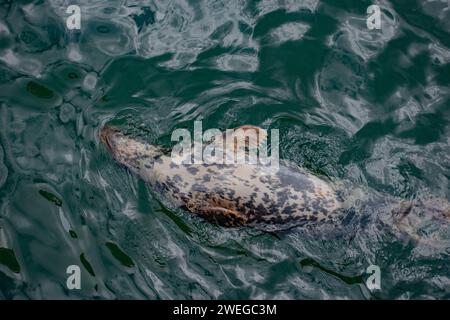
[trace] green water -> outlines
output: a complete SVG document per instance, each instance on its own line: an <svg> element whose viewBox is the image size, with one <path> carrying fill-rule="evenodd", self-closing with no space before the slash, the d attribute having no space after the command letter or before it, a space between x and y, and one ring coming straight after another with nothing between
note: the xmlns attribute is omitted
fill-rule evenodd
<svg viewBox="0 0 450 320"><path fill-rule="evenodd" d="M378 1L382 9L381 30L367 30L366 10L372 1L311 0L209 1L78 1L82 11L81 31L68 30L65 25L67 1L0 1L0 299L34 299L69 298L132 299L247 299L252 298L301 299L351 298L368 299L450 298L450 238L448 225L431 225L423 231L428 237L439 226L439 247L401 237L389 228L389 220L378 219L377 207L355 215L370 217L363 223L346 225L344 231L299 229L276 235L249 229L225 229L163 206L145 184L114 163L98 142L97 131L103 123L115 121L131 132L167 145L174 128L192 128L194 120L203 120L203 127L225 129L247 124L280 130L280 156L332 181L341 181L387 197L408 198L429 195L450 199L450 32L450 11L447 1ZM381 268L381 290L368 290L366 268L374 263ZM67 290L67 266L78 265L81 269L81 290Z"/></svg>

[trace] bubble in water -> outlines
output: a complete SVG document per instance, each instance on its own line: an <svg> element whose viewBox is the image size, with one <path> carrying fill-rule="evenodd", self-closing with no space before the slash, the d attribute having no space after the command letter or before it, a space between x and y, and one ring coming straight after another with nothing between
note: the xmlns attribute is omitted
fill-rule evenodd
<svg viewBox="0 0 450 320"><path fill-rule="evenodd" d="M159 21L164 19L165 15L165 13L159 11L157 12L156 13L156 20Z"/></svg>
<svg viewBox="0 0 450 320"><path fill-rule="evenodd" d="M88 73L85 77L83 84L83 87L87 90L91 91L94 90L97 83L97 76L93 73Z"/></svg>
<svg viewBox="0 0 450 320"><path fill-rule="evenodd" d="M73 119L74 119L75 113L75 108L71 105L67 103L66 103L62 105L60 109L60 115L59 113L60 120L64 123L66 123Z"/></svg>
<svg viewBox="0 0 450 320"><path fill-rule="evenodd" d="M74 47L73 45L69 45L67 49L68 53L67 52L68 58L68 59L76 62L80 62L82 59L83 58L81 53L79 49L79 48Z"/></svg>

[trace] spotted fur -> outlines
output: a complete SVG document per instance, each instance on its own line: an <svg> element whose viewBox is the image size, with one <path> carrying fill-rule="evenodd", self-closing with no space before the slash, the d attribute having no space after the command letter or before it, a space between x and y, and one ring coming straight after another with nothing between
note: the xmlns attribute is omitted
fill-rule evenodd
<svg viewBox="0 0 450 320"><path fill-rule="evenodd" d="M155 146L129 137L110 127L104 127L100 134L101 141L106 145L116 161L124 165L139 176L150 185L152 189L163 196L175 206L196 214L211 222L227 227L248 226L274 230L288 228L296 225L315 224L333 220L342 205L341 200L331 184L292 165L280 164L279 170L273 171L270 167L248 164L231 165L217 164L175 164L171 157Z"/></svg>

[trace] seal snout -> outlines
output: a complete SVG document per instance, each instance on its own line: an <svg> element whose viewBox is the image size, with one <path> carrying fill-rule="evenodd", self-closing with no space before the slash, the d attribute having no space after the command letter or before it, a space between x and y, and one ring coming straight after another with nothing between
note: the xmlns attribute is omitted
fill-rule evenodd
<svg viewBox="0 0 450 320"><path fill-rule="evenodd" d="M114 134L117 133L117 130L107 125L105 125L100 129L99 136L100 142L104 144L109 150L109 151L113 151L113 148L111 142L113 140L111 140Z"/></svg>

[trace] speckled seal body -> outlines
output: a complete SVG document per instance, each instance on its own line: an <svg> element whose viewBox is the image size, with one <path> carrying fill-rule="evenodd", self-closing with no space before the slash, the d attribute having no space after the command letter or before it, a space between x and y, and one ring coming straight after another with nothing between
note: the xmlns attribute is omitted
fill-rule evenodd
<svg viewBox="0 0 450 320"><path fill-rule="evenodd" d="M144 142L128 137L119 131L106 126L100 130L100 139L107 147L115 160L140 176L155 191L176 207L181 208L202 217L207 221L228 227L249 226L269 230L287 229L296 225L315 224L334 220L336 214L342 206L342 202L331 184L292 165L281 163L279 169L274 171L269 167L261 165L245 164L177 164L173 162L170 154L166 154L159 148Z"/></svg>

